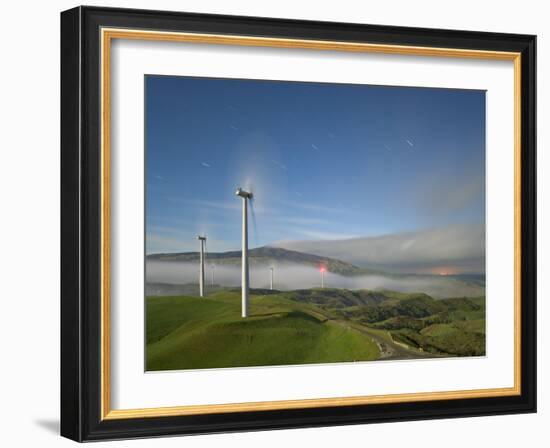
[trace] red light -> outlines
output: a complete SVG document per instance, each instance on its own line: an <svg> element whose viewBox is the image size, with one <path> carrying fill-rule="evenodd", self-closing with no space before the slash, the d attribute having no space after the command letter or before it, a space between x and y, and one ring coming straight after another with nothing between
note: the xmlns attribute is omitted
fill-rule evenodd
<svg viewBox="0 0 550 448"><path fill-rule="evenodd" d="M324 272L322 273L326 272L326 269L323 267L321 267L320 270L320 272Z"/></svg>

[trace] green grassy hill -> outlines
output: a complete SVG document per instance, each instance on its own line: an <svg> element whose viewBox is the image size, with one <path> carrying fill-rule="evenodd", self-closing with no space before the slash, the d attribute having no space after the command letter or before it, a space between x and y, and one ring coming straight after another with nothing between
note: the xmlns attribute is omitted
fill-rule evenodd
<svg viewBox="0 0 550 448"><path fill-rule="evenodd" d="M292 291L286 293L291 299L313 304L331 314L335 318L345 319L360 325L366 332L374 329L387 331L392 340L413 350L417 350L439 356L485 356L485 297L465 298L435 299L424 293L403 293L391 291L371 291L361 290L353 291L327 288ZM409 352L391 357L410 356Z"/></svg>
<svg viewBox="0 0 550 448"><path fill-rule="evenodd" d="M331 288L288 291L275 291L255 289L251 291L251 316L245 319L241 318L240 288L224 289L219 288L211 291L207 297L201 298L189 295L162 297L153 296L146 299L146 356L147 370L190 369L361 361L381 359L410 359L447 356L479 356L485 354L485 297L437 300L425 294L419 293L406 294L387 291L348 290Z"/></svg>
<svg viewBox="0 0 550 448"><path fill-rule="evenodd" d="M374 360L380 355L377 344L367 335L351 327L332 321L327 313L317 307L287 299L278 295L251 295L251 317L243 320L240 316L240 292L224 290L205 298L187 296L171 297L147 297L147 370L162 370L277 365Z"/></svg>
<svg viewBox="0 0 550 448"><path fill-rule="evenodd" d="M428 296L401 300L396 303L386 302L379 313L384 317L391 316L383 320L368 323L371 327L390 330L393 339L411 347L420 348L425 351L433 353L448 354L458 356L481 356L485 354L485 298L456 298L436 301ZM374 313L370 313L363 310L363 314L371 318Z"/></svg>

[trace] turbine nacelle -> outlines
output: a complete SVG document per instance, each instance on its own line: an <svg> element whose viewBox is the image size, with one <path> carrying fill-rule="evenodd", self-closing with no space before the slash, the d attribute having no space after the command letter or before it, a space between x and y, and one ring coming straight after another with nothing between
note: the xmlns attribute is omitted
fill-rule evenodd
<svg viewBox="0 0 550 448"><path fill-rule="evenodd" d="M246 199L252 199L253 197L253 196L252 192L248 192L239 187L236 191L235 193L236 195Z"/></svg>

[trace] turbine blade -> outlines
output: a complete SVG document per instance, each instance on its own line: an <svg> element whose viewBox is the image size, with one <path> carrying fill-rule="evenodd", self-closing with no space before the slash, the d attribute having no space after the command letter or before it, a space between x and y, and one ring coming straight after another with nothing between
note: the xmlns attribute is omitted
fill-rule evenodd
<svg viewBox="0 0 550 448"><path fill-rule="evenodd" d="M249 180L247 180L246 185L246 191L249 191L247 192L252 193L252 199L254 196L255 186L253 182Z"/></svg>
<svg viewBox="0 0 550 448"><path fill-rule="evenodd" d="M249 198L250 212L252 222L254 237L254 241L256 246L258 246L258 234L256 218L255 210L254 205L253 198L251 198L250 200Z"/></svg>

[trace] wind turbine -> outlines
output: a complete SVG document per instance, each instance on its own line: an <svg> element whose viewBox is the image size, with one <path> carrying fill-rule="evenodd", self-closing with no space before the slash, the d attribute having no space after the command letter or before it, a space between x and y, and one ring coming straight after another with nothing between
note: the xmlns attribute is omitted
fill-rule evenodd
<svg viewBox="0 0 550 448"><path fill-rule="evenodd" d="M213 288L214 284L215 270L215 264L212 264L211 267L211 285Z"/></svg>
<svg viewBox="0 0 550 448"><path fill-rule="evenodd" d="M326 270L324 266L321 266L320 270L321 276L321 288L324 288L324 274Z"/></svg>
<svg viewBox="0 0 550 448"><path fill-rule="evenodd" d="M205 250L206 236L197 235L197 238L200 243L200 257L199 280L199 291L200 297L204 297L204 284L205 276L204 263L205 259L204 252Z"/></svg>
<svg viewBox="0 0 550 448"><path fill-rule="evenodd" d="M252 200L253 196L252 192L246 191L239 187L236 191L236 195L241 197L243 201L242 226L242 317L245 318L249 316L249 275L248 252L248 202Z"/></svg>
<svg viewBox="0 0 550 448"><path fill-rule="evenodd" d="M274 268L272 267L270 267L270 289L273 290L274 281L273 280Z"/></svg>

